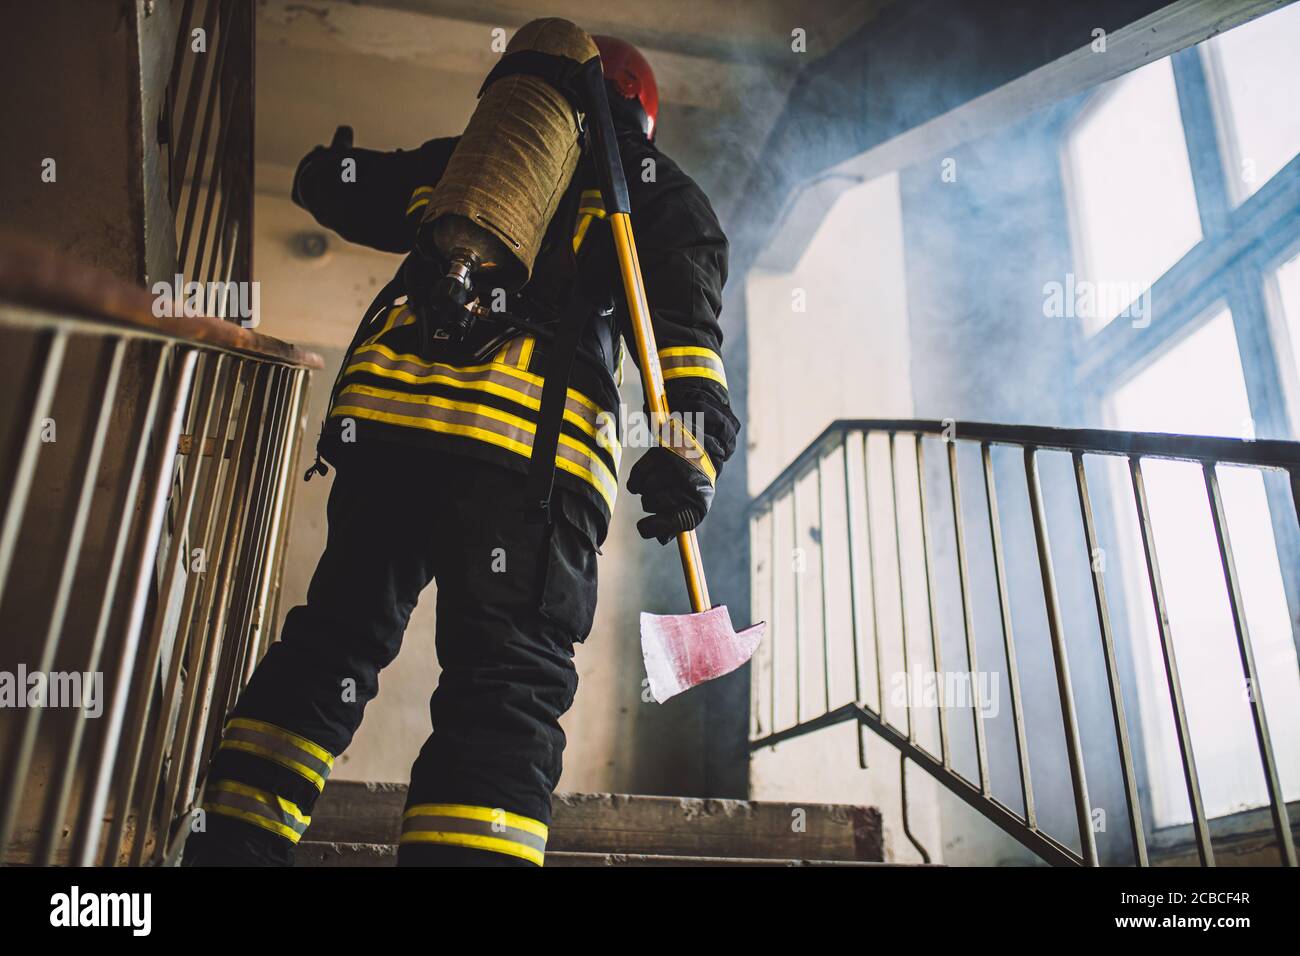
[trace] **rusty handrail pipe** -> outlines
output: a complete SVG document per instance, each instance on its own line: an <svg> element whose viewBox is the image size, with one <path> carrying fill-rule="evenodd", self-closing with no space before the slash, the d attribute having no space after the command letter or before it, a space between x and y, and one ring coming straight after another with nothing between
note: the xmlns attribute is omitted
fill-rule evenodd
<svg viewBox="0 0 1300 956"><path fill-rule="evenodd" d="M158 337L199 347L222 350L269 362L318 370L325 366L320 355L223 319L209 316L155 317L153 307L155 299L149 292L98 267L82 263L46 245L10 234L0 234L0 302L41 311L66 321L100 323L129 334Z"/></svg>

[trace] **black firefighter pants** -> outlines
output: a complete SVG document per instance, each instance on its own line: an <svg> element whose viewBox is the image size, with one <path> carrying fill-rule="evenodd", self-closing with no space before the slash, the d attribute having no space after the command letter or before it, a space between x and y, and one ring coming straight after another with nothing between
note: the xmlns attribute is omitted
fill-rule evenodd
<svg viewBox="0 0 1300 956"><path fill-rule="evenodd" d="M524 520L524 475L472 458L374 441L337 471L328 504L328 539L304 604L289 611L280 640L269 648L227 722L204 789L204 829L188 838L188 864L289 865L335 759L347 748L378 688L378 672L395 658L416 600L432 579L437 583L436 648L442 673L430 703L432 731L413 766L398 856L402 865L541 865L565 739L558 720L572 704L577 682L572 650L590 631L595 606L598 518L592 505L558 488L551 525Z"/></svg>

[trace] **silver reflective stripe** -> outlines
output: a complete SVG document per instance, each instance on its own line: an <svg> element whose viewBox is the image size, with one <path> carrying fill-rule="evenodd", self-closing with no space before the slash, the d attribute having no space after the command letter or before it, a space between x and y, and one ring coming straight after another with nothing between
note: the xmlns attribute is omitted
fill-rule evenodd
<svg viewBox="0 0 1300 956"><path fill-rule="evenodd" d="M472 834L502 839L528 847L543 853L546 846L546 838L523 830L490 821L444 816L429 816L421 815L406 818L403 823L403 838L409 833L425 831Z"/></svg>
<svg viewBox="0 0 1300 956"><path fill-rule="evenodd" d="M488 405L447 399L442 397L383 391L370 386L355 384L343 388L331 416L351 415L469 437L505 448L526 458L531 458L535 425L528 420ZM592 484L613 510L618 488L614 474L595 452L570 435L562 434L557 447L557 466Z"/></svg>
<svg viewBox="0 0 1300 956"><path fill-rule="evenodd" d="M403 816L403 830L400 841L403 846L430 845L466 848L505 855L543 866L548 827L537 820L503 810L480 806L457 804L418 804L408 807Z"/></svg>
<svg viewBox="0 0 1300 956"><path fill-rule="evenodd" d="M500 395L534 411L539 409L543 387L541 378L531 374L526 378L486 365L460 367L444 364L423 363L389 353L379 347L361 347L354 353L344 374L361 371L409 382L413 384L438 382L471 389L477 389ZM588 399L584 402L573 389L569 389L566 398L566 417L594 437L599 435L601 423L597 406ZM520 338L504 347L507 351L499 364L513 365L522 354L524 339ZM602 443L602 448L617 458L620 449L616 443ZM394 376L384 376L385 372L398 373Z"/></svg>
<svg viewBox="0 0 1300 956"><path fill-rule="evenodd" d="M720 356L708 348L691 346L667 347L659 351L660 364L666 380L685 377L704 377L717 381L725 387L726 383L724 367Z"/></svg>
<svg viewBox="0 0 1300 956"><path fill-rule="evenodd" d="M327 752L303 738L277 727L257 721L236 718L231 720L226 726L220 749L237 751L254 755L278 764L304 777L321 790L331 771L333 759Z"/></svg>
<svg viewBox="0 0 1300 956"><path fill-rule="evenodd" d="M233 781L216 781L208 788L203 806L207 811L239 819L275 833L296 844L310 824L310 818L303 816L295 805L274 794Z"/></svg>

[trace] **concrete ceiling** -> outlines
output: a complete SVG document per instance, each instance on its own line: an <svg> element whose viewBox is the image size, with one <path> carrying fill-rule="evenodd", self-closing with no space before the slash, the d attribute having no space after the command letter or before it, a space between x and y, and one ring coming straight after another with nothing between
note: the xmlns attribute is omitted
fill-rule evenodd
<svg viewBox="0 0 1300 956"><path fill-rule="evenodd" d="M614 33L637 43L654 65L661 90L660 145L702 183L725 220L799 69L829 51L878 12L887 0L846 3L839 0L615 0L595 6L588 0L488 0L260 0L257 27L257 153L259 190L283 195L293 166L314 144L327 141L338 123L353 125L358 145L381 148L414 147L430 137L459 134L470 116L481 80L500 55L491 48L494 30L512 31L534 17L554 15L571 18L593 33ZM807 53L791 51L791 33L798 27L806 32Z"/></svg>
<svg viewBox="0 0 1300 956"><path fill-rule="evenodd" d="M493 31L499 28L507 35L536 16L560 15L575 20L591 32L617 34L639 45L654 66L661 92L659 145L693 175L711 198L728 232L745 185L799 70L835 47L883 6L884 0L851 3L827 0L614 0L598 5L576 0L554 0L546 4L516 0L259 0L257 21L255 273L263 280L264 332L321 349L342 348L350 339L359 314L395 268L395 257L334 239L326 259L304 260L296 252L295 236L316 228L310 217L288 201L293 168L315 144L328 142L338 124L352 125L357 146L383 149L412 148L432 137L460 134L472 113L481 81L501 55L492 49ZM791 30L806 30L807 53L791 51Z"/></svg>

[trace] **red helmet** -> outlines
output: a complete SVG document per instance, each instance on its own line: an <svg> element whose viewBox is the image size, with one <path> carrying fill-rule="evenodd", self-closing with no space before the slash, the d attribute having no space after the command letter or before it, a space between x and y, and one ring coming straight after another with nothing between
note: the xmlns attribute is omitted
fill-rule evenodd
<svg viewBox="0 0 1300 956"><path fill-rule="evenodd" d="M644 131L647 137L653 139L655 131L659 101L657 85L652 68L640 51L633 45L619 38L601 35L593 35L593 39L600 53L603 73L607 81L611 82L624 98L637 100L645 114L647 121Z"/></svg>

